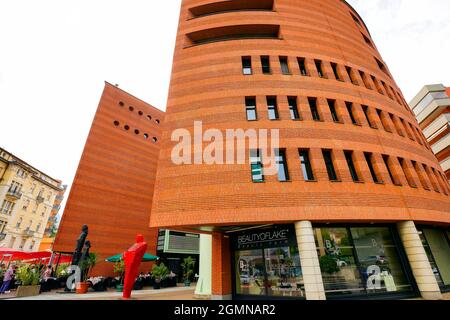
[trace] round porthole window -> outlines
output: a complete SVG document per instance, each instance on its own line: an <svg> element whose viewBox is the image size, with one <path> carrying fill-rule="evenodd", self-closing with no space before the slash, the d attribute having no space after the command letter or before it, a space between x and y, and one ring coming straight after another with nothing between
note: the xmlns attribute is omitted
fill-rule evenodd
<svg viewBox="0 0 450 320"><path fill-rule="evenodd" d="M113 122L116 127L120 125L119 121L115 121Z"/></svg>
<svg viewBox="0 0 450 320"><path fill-rule="evenodd" d="M123 107L124 106L124 102L120 101L119 104L120 107Z"/></svg>
<svg viewBox="0 0 450 320"><path fill-rule="evenodd" d="M134 133L137 135L139 135L140 131L136 129L135 131L134 129Z"/></svg>
<svg viewBox="0 0 450 320"><path fill-rule="evenodd" d="M132 106L130 106L129 109L130 111L134 111L134 107Z"/></svg>
<svg viewBox="0 0 450 320"><path fill-rule="evenodd" d="M145 137L143 138L147 140L149 137L150 136L146 133L143 135Z"/></svg>
<svg viewBox="0 0 450 320"><path fill-rule="evenodd" d="M147 119L150 120L152 120L152 117L149 115L147 115Z"/></svg>
<svg viewBox="0 0 450 320"><path fill-rule="evenodd" d="M127 124L126 126L125 124L124 129L128 131L130 128Z"/></svg>
<svg viewBox="0 0 450 320"><path fill-rule="evenodd" d="M152 140L155 144L158 140L156 137L153 137Z"/></svg>
<svg viewBox="0 0 450 320"><path fill-rule="evenodd" d="M144 112L140 111L137 113L141 116L144 114L142 113Z"/></svg>
<svg viewBox="0 0 450 320"><path fill-rule="evenodd" d="M158 124L160 124L160 120L158 119L157 119L154 121Z"/></svg>

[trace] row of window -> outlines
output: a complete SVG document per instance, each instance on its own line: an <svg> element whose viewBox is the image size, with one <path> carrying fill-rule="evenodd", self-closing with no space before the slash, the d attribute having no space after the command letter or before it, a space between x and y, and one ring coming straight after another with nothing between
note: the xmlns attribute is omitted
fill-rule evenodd
<svg viewBox="0 0 450 320"><path fill-rule="evenodd" d="M136 109L132 106L129 106L128 108L130 112L134 112L135 110ZM120 107L124 107L125 105L125 103L121 101L120 100L119 105ZM152 116L150 115L146 115L146 118L150 121L152 120ZM145 115L144 114L144 112L140 110L139 109L138 114L141 116ZM155 119L155 123L160 124L160 120L159 119Z"/></svg>
<svg viewBox="0 0 450 320"><path fill-rule="evenodd" d="M123 127L124 130L126 131L130 131L130 126L127 124L126 123ZM116 120L113 122L114 126L118 127L120 126L120 122ZM149 134L145 133L144 132L143 136L145 140L148 140L149 138ZM134 132L135 135L140 135L140 133L141 133L139 129L135 129ZM153 137L152 140L154 143L158 142L158 139L155 137Z"/></svg>
<svg viewBox="0 0 450 320"><path fill-rule="evenodd" d="M392 86L388 86L383 80L379 80L374 76L348 66L342 66L333 62L329 62L331 69L336 80L344 82L344 72L353 84L358 86L361 85L356 75L359 75L362 80L362 85L371 90L377 90L380 94L389 96L388 97L392 100L403 106L409 113L412 113L408 105L400 93L395 90ZM308 65L308 58L296 57L301 76L310 76L311 74ZM252 57L248 56L244 56L242 59L242 71L244 75L253 75ZM324 70L326 62L314 58L313 66L314 65L319 77L324 78L328 78ZM291 75L289 64L289 57L283 56L278 56L282 74ZM261 56L260 59L263 74L272 74L271 64L269 56ZM379 60L375 58L378 64L382 64ZM369 82L372 81L373 85Z"/></svg>
<svg viewBox="0 0 450 320"><path fill-rule="evenodd" d="M432 167L417 162L399 157L395 157L387 155L382 155L382 162L386 169L393 184L401 187L400 174L396 168L400 168L401 172L404 176L409 186L416 188L417 186L411 172L411 169L415 171L424 189L430 190L430 186L437 192L442 192L447 195L449 191L445 176L439 171ZM250 151L250 161L252 177L253 182L264 182L263 161L260 149L254 149ZM317 181L313 164L310 159L310 153L309 149L299 149L300 168L305 181ZM329 180L335 182L341 181L340 176L335 165L335 156L333 150L329 149L322 149L322 155L328 176ZM282 182L290 181L286 153L286 149L279 149L275 151L275 158L278 170L278 180ZM358 183L363 181L360 168L358 163L355 159L354 151L343 150L348 169L353 181ZM375 161L373 153L368 152L364 152L364 159L370 172L373 183L382 184L385 182L381 179L379 164Z"/></svg>
<svg viewBox="0 0 450 320"><path fill-rule="evenodd" d="M397 133L401 136L406 137L417 142L421 145L429 148L423 133L416 127L402 118L380 109L370 107L366 105L361 106L365 118L371 128L378 129L376 122L380 121L385 131L392 133L393 131L391 127L394 126ZM323 121L323 114L325 106L321 106L316 97L308 97L307 99L311 115L314 121ZM257 105L255 96L245 97L246 116L248 121L254 121L258 120L257 115ZM266 96L268 116L268 120L276 120L280 119L279 115L277 97L275 96ZM294 96L287 96L290 113L291 120L302 120L298 105L298 97ZM335 99L326 99L329 111L334 122L339 123L344 123ZM361 125L361 121L355 111L355 105L351 102L345 102L346 109L351 121L355 125Z"/></svg>

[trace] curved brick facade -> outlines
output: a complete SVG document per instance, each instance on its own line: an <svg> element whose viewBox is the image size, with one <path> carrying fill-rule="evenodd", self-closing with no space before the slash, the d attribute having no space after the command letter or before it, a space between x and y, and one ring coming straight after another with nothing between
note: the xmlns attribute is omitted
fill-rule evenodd
<svg viewBox="0 0 450 320"><path fill-rule="evenodd" d="M255 8L246 7L245 1L233 1L239 5L232 8L224 1L184 0L182 4L173 68L150 225L154 227L188 227L193 228L226 225L278 223L308 220L315 222L365 222L414 220L419 222L450 223L449 187L437 160L425 140L414 117L358 14L343 0L276 0L272 9L270 1L263 1ZM253 183L249 165L173 165L170 154L176 142L171 142L172 131L183 127L193 132L194 121L203 121L203 129L280 128L280 147L285 149L290 178L286 183L279 182L276 176L267 176L264 183ZM300 166L299 149L309 149L315 181L305 182ZM339 181L329 181L321 149L331 149ZM245 97L256 97L258 121L247 121ZM343 150L353 151L354 162L361 182L353 182ZM277 98L279 120L269 120L266 99L269 95ZM296 97L301 120L291 120L288 97ZM366 151L372 153L375 172L382 184L374 182L364 155ZM307 98L316 98L320 121L314 121ZM252 75L243 75L242 57L251 58ZM269 56L272 74L263 74L261 56ZM279 58L287 58L290 74L283 74ZM393 183L382 156L387 154L394 179ZM333 119L328 100L334 100L338 119ZM320 77L315 63L322 60L323 77ZM347 108L348 102L353 104L354 125ZM243 35L253 34L258 39L244 39ZM300 71L303 57L306 75Z"/></svg>

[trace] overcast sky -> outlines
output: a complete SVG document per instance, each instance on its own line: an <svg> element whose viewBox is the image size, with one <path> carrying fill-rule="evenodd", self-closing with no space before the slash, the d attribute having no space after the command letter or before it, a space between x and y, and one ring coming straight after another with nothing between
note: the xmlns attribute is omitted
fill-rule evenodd
<svg viewBox="0 0 450 320"><path fill-rule="evenodd" d="M14 0L0 0L0 146L15 154L44 172L68 184L72 182L80 157L105 81L119 84L121 88L165 111L175 37L181 0ZM443 83L450 87L450 0L349 0L365 21L381 53L408 101L426 84Z"/></svg>

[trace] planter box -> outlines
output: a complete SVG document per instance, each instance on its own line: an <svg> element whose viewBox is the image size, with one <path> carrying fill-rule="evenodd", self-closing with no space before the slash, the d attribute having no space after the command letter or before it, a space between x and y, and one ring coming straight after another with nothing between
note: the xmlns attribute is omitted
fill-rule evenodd
<svg viewBox="0 0 450 320"><path fill-rule="evenodd" d="M36 296L40 294L40 290L41 286L39 285L35 286L19 286L17 290L16 297L23 297Z"/></svg>

